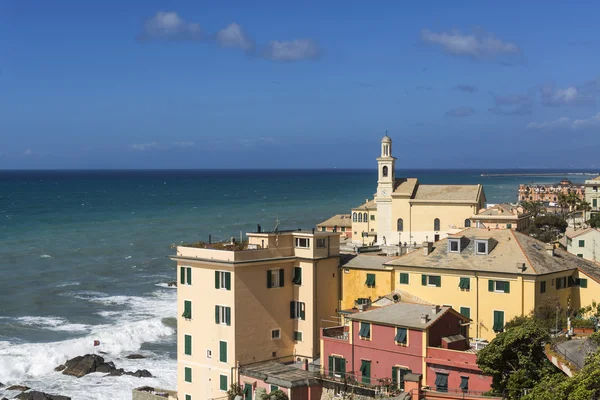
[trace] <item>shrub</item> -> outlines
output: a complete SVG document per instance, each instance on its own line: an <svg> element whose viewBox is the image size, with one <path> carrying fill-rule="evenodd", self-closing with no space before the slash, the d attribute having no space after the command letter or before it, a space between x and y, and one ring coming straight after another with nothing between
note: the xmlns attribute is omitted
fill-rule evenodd
<svg viewBox="0 0 600 400"><path fill-rule="evenodd" d="M595 322L589 319L575 319L571 321L571 326L575 328L594 328L595 326Z"/></svg>

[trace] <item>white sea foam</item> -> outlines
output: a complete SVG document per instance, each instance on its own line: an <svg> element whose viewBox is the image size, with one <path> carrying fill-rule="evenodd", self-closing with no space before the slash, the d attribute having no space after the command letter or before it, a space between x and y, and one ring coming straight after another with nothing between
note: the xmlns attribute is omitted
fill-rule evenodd
<svg viewBox="0 0 600 400"><path fill-rule="evenodd" d="M75 281L73 282L66 282L58 284L54 287L60 288L61 287L73 286L77 286L81 284L80 282Z"/></svg>
<svg viewBox="0 0 600 400"><path fill-rule="evenodd" d="M66 319L57 317L24 316L15 319L18 323L29 326L37 326L45 329L57 331L68 331L72 332L77 331L87 331L91 329L91 325L81 324L76 324L70 323Z"/></svg>
<svg viewBox="0 0 600 400"><path fill-rule="evenodd" d="M162 288L171 289L177 289L177 285L171 286L170 287L168 283L161 282L154 285Z"/></svg>
<svg viewBox="0 0 600 400"><path fill-rule="evenodd" d="M131 259L132 257L133 256L129 256L125 257L125 259Z"/></svg>
<svg viewBox="0 0 600 400"><path fill-rule="evenodd" d="M52 258L52 256L47 254L42 254L44 255L40 255L40 258Z"/></svg>

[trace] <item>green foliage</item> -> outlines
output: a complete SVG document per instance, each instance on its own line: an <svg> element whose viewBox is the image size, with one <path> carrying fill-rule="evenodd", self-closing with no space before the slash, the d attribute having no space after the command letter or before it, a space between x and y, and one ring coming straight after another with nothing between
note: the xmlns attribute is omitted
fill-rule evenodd
<svg viewBox="0 0 600 400"><path fill-rule="evenodd" d="M588 336L587 340L588 340L592 343L597 346L600 346L600 331L598 331Z"/></svg>
<svg viewBox="0 0 600 400"><path fill-rule="evenodd" d="M533 219L533 223L523 232L546 243L548 243L557 240L566 230L568 223L562 215L541 214Z"/></svg>
<svg viewBox="0 0 600 400"><path fill-rule="evenodd" d="M228 400L234 400L236 396L243 396L243 389L241 385L237 383L231 383L230 388L227 392Z"/></svg>
<svg viewBox="0 0 600 400"><path fill-rule="evenodd" d="M517 316L506 323L505 328L506 329L522 325L524 323L530 320L534 320L538 326L548 331L554 330L556 327L561 328L566 328L567 326L566 310L560 306L559 298L551 296L527 316Z"/></svg>
<svg viewBox="0 0 600 400"><path fill-rule="evenodd" d="M600 213L594 213L591 218L588 222L591 227L596 228L600 228Z"/></svg>
<svg viewBox="0 0 600 400"><path fill-rule="evenodd" d="M546 209L545 205L541 202L538 201L536 202L525 201L521 203L521 205L526 212L532 215L533 218L537 218L537 217L546 213Z"/></svg>
<svg viewBox="0 0 600 400"><path fill-rule="evenodd" d="M537 324L535 320L531 317L526 320L500 334L477 354L477 363L480 369L486 374L492 376L492 388L495 392L504 393L511 398L518 398L521 394L523 389L531 388L545 376L552 373L555 369L545 356L545 344L550 338L548 332Z"/></svg>
<svg viewBox="0 0 600 400"><path fill-rule="evenodd" d="M288 396L282 391L281 390L277 390L272 392L264 399L273 400L289 400Z"/></svg>
<svg viewBox="0 0 600 400"><path fill-rule="evenodd" d="M578 319L572 319L571 322L571 326L575 328L594 328L595 326L595 322L589 319L582 319L576 318Z"/></svg>
<svg viewBox="0 0 600 400"><path fill-rule="evenodd" d="M525 316L516 316L505 324L505 330L507 330L511 328L520 326L531 319L531 317Z"/></svg>

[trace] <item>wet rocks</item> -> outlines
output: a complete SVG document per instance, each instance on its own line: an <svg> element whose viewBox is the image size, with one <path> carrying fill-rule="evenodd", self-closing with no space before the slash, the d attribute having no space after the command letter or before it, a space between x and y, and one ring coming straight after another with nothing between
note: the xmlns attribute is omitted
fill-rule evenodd
<svg viewBox="0 0 600 400"><path fill-rule="evenodd" d="M177 287L177 281L171 281L173 282L168 282L168 287Z"/></svg>
<svg viewBox="0 0 600 400"><path fill-rule="evenodd" d="M146 357L140 354L131 354L125 357L127 359L145 359Z"/></svg>
<svg viewBox="0 0 600 400"><path fill-rule="evenodd" d="M127 375L129 375L137 377L151 377L153 376L148 370L142 369L144 370L138 370L132 373L133 372L126 372Z"/></svg>
<svg viewBox="0 0 600 400"><path fill-rule="evenodd" d="M48 394L43 392L35 391L27 391L29 392L24 392L15 397L16 399L23 400L71 400L71 398L66 396Z"/></svg>
<svg viewBox="0 0 600 400"><path fill-rule="evenodd" d="M65 369L66 367L66 366L62 364L60 365L55 368L54 367L54 371L59 372Z"/></svg>
<svg viewBox="0 0 600 400"><path fill-rule="evenodd" d="M95 372L108 374L105 376L116 376L127 375L139 377L150 377L154 376L147 370L137 370L134 372L126 371L122 368L117 368L113 362L105 362L104 358L95 354L88 354L83 356L79 356L66 361L64 365L60 365L54 369L57 371L62 371L63 374L78 377L78 378ZM125 358L133 359L146 358L138 354L133 354Z"/></svg>
<svg viewBox="0 0 600 400"><path fill-rule="evenodd" d="M31 388L23 385L13 385L5 389L8 390L15 391L19 391L23 392L26 391L30 389Z"/></svg>

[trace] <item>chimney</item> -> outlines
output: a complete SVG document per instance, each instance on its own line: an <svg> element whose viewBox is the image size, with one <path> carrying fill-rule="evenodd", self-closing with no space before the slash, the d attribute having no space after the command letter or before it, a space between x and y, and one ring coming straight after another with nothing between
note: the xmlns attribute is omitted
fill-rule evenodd
<svg viewBox="0 0 600 400"><path fill-rule="evenodd" d="M527 263L518 262L516 265L517 269L521 271L523 271L527 269L526 264Z"/></svg>
<svg viewBox="0 0 600 400"><path fill-rule="evenodd" d="M261 233L261 225L259 224L257 224L257 232L260 233Z"/></svg>
<svg viewBox="0 0 600 400"><path fill-rule="evenodd" d="M426 314L421 314L421 322L422 324L426 324L428 321L429 320L429 316Z"/></svg>
<svg viewBox="0 0 600 400"><path fill-rule="evenodd" d="M312 228L312 234L316 233L315 232L315 228Z"/></svg>
<svg viewBox="0 0 600 400"><path fill-rule="evenodd" d="M432 312L435 316L435 314L439 313L440 309L440 306L438 305L433 305L432 308Z"/></svg>
<svg viewBox="0 0 600 400"><path fill-rule="evenodd" d="M425 256L429 255L432 251L433 244L434 243L426 241L428 242L423 242L423 253Z"/></svg>
<svg viewBox="0 0 600 400"><path fill-rule="evenodd" d="M550 256L554 256L554 246L552 244L548 243L546 245L545 243L545 247L546 253Z"/></svg>

